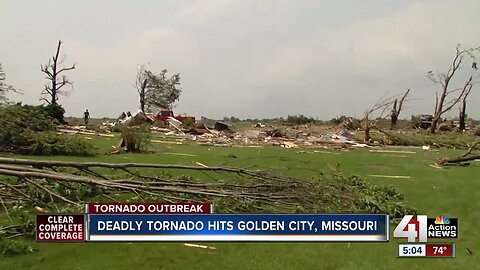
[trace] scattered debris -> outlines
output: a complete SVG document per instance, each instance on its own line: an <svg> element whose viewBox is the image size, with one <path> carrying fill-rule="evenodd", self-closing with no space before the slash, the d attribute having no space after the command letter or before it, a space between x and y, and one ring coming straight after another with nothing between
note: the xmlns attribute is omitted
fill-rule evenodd
<svg viewBox="0 0 480 270"><path fill-rule="evenodd" d="M150 131L160 135L163 139L149 140L153 143L172 144L178 145L185 144L189 140L194 141L197 145L219 147L255 147L272 146L286 148L340 149L359 148L373 148L372 144L360 142L355 140L354 132L342 127L332 132L322 134L310 125L278 126L268 129L266 125L260 122L253 125L251 129L239 132L234 132L228 124L216 120L203 117L189 125L184 125L183 118L173 117L171 113L163 115L148 115L139 110L134 116L129 112L121 114L116 123L107 121L102 124L101 132L91 130L83 126L58 126L59 132L85 135L90 136L115 137L114 133L109 133L115 126L122 131L122 140L114 151L124 151L127 145L124 141L125 136L131 140L132 134L138 132L138 127L143 123L163 122L158 120L160 116L167 125L151 126ZM172 138L181 138L181 140L169 140Z"/></svg>
<svg viewBox="0 0 480 270"><path fill-rule="evenodd" d="M179 131L183 133L183 131L181 129L182 122L172 117L168 117L167 120L170 125Z"/></svg>
<svg viewBox="0 0 480 270"><path fill-rule="evenodd" d="M266 132L268 136L273 137L285 137L286 135L279 130L281 129L275 129L271 131L268 131Z"/></svg>
<svg viewBox="0 0 480 270"><path fill-rule="evenodd" d="M172 141L155 140L154 140L150 140L150 142L156 143L171 144L181 145L183 144L182 142Z"/></svg>
<svg viewBox="0 0 480 270"><path fill-rule="evenodd" d="M263 128L266 126L260 122L259 122L252 127L257 128Z"/></svg>
<svg viewBox="0 0 480 270"><path fill-rule="evenodd" d="M35 208L38 212L45 213L47 212L45 209L38 206L35 206Z"/></svg>
<svg viewBox="0 0 480 270"><path fill-rule="evenodd" d="M387 175L367 175L370 177L383 178L387 178L404 179L409 179L412 177L410 176L403 176Z"/></svg>
<svg viewBox="0 0 480 270"><path fill-rule="evenodd" d="M341 154L337 152L322 151L320 150L316 150L312 152L317 153L333 154Z"/></svg>
<svg viewBox="0 0 480 270"><path fill-rule="evenodd" d="M166 128L158 127L154 126L150 128L151 131L163 133L167 133L172 132L170 129Z"/></svg>
<svg viewBox="0 0 480 270"><path fill-rule="evenodd" d="M206 117L201 116L201 120L199 120L197 124L197 128L202 128L211 129L219 131L225 131L230 130L230 128L228 124L215 120L206 118Z"/></svg>
<svg viewBox="0 0 480 270"><path fill-rule="evenodd" d="M370 150L370 152L385 153L392 153L409 154L415 154L418 152L411 151L395 150Z"/></svg>
<svg viewBox="0 0 480 270"><path fill-rule="evenodd" d="M184 243L184 246L188 247L192 247L206 249L216 250L217 248L212 246L200 245L198 244Z"/></svg>
<svg viewBox="0 0 480 270"><path fill-rule="evenodd" d="M186 115L187 114L182 114L175 116L174 115L173 111L169 109L161 109L157 114L152 117L154 119L159 122L163 122L165 124L169 122L167 119L172 118L182 123L186 123L189 122L193 124L194 122L195 124L195 117Z"/></svg>
<svg viewBox="0 0 480 270"><path fill-rule="evenodd" d="M244 132L244 136L249 139L257 139L261 137L263 138L267 137L267 133L262 131L256 130L248 130Z"/></svg>
<svg viewBox="0 0 480 270"><path fill-rule="evenodd" d="M128 111L127 116L124 120L120 120L120 124L123 126L128 127L138 126L147 122L151 123L155 122L153 121L155 120L146 115L143 111L140 110L138 110L134 117Z"/></svg>
<svg viewBox="0 0 480 270"><path fill-rule="evenodd" d="M198 155L193 154L181 153L164 153L162 154L171 155L186 156L192 157L196 157Z"/></svg>
<svg viewBox="0 0 480 270"><path fill-rule="evenodd" d="M94 136L110 137L114 137L116 135L111 134L107 134L101 133L91 130L90 130L85 126L72 126L60 125L58 126L57 127L57 131L62 133L69 134L87 135Z"/></svg>
<svg viewBox="0 0 480 270"><path fill-rule="evenodd" d="M353 138L353 133L352 133L349 131L345 129L342 130L336 133L336 135L351 139Z"/></svg>
<svg viewBox="0 0 480 270"><path fill-rule="evenodd" d="M196 165L206 168L208 168L208 166L204 164L199 162L195 162Z"/></svg>
<svg viewBox="0 0 480 270"><path fill-rule="evenodd" d="M282 146L282 147L287 148L296 148L299 146L293 142L285 141Z"/></svg>

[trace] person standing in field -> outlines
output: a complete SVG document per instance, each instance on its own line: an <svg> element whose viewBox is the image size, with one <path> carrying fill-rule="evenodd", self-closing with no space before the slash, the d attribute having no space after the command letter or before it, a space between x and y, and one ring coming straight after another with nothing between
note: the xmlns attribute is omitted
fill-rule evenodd
<svg viewBox="0 0 480 270"><path fill-rule="evenodd" d="M85 125L87 125L89 120L90 116L88 109L86 109L86 111L84 113L84 119Z"/></svg>

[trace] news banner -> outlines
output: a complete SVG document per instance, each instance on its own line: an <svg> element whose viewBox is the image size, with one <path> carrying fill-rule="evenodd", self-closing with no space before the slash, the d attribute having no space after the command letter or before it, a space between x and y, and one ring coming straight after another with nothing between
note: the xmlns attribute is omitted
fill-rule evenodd
<svg viewBox="0 0 480 270"><path fill-rule="evenodd" d="M181 241L198 242L242 241L255 242L389 242L389 216L384 214L215 214L213 205L209 203L90 203L85 206L85 214L38 214L36 220L36 241L41 242L138 242L150 241L167 242ZM394 230L394 238L408 238L408 243L399 244L397 257L455 257L455 243L427 243L427 238L457 238L458 220L441 217L432 219L425 216L405 216Z"/></svg>

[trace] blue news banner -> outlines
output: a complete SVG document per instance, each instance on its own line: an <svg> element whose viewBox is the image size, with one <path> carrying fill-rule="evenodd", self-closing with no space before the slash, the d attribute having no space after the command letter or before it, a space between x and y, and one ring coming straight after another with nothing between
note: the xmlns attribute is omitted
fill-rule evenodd
<svg viewBox="0 0 480 270"><path fill-rule="evenodd" d="M355 241L374 242L383 242L389 240L389 215L377 214L203 214L187 215L117 214L113 215L105 214L92 214L87 216L88 229L86 233L88 241L256 241L260 242L267 241L332 241L351 242Z"/></svg>

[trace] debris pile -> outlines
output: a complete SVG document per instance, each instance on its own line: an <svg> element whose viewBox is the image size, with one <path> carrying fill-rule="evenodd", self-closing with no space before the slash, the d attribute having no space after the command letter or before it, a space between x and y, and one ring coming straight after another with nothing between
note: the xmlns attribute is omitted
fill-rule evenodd
<svg viewBox="0 0 480 270"><path fill-rule="evenodd" d="M122 137L126 137L125 130L132 130L144 123L155 123L149 127L151 132L160 135L169 140L150 140L154 143L161 143L182 144L188 140L195 141L198 145L225 147L231 146L244 147L250 147L273 146L288 148L308 147L315 148L336 148L343 149L353 147L369 147L369 145L359 142L354 139L354 134L346 128L341 128L338 132L326 131L322 132L314 131L312 127L308 125L286 126L268 126L260 122L252 125L250 129L238 132L234 131L229 124L202 116L198 121L187 125L177 118L169 116L162 121L161 126L157 125L157 121L140 111L133 115L130 112L124 113L119 117L115 123L109 121L102 123L101 132L90 130L85 126L59 126L58 131L65 133L70 133L86 135L103 136L114 137L110 133L115 127L122 132ZM124 141L118 147L125 147Z"/></svg>
<svg viewBox="0 0 480 270"><path fill-rule="evenodd" d="M351 132L343 129L336 133L314 135L306 128L288 128L284 129L278 128L270 129L260 128L250 129L239 132L234 132L227 124L210 119L202 118L203 121L199 121L195 128L187 130L175 125L176 123L170 125L170 129L162 129L154 128L155 132L163 133L166 136L175 136L183 138L189 138L201 145L212 146L228 146L247 147L276 146L286 148L311 147L332 148L369 147L367 144L360 143L354 140Z"/></svg>
<svg viewBox="0 0 480 270"><path fill-rule="evenodd" d="M114 137L114 135L112 134L107 134L111 132L108 130L101 130L105 133L101 133L90 129L85 126L76 126L60 125L58 126L57 127L57 131L60 133L71 134L88 135L93 136Z"/></svg>

